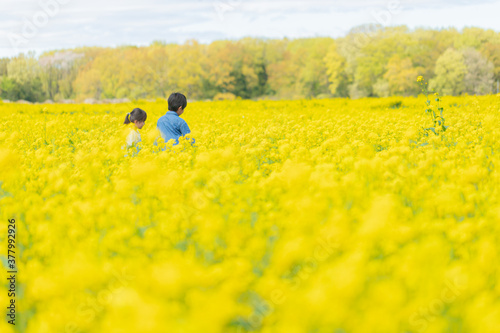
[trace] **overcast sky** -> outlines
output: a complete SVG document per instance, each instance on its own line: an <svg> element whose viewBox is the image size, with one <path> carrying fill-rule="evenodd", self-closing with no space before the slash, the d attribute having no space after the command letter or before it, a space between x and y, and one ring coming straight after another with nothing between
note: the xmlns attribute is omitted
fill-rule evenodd
<svg viewBox="0 0 500 333"><path fill-rule="evenodd" d="M189 39L195 39L204 43L220 39L238 39L246 36L280 38L285 37L344 36L352 27L369 23L378 23L385 26L406 25L412 28L421 27L436 28L476 26L500 31L500 1L402 0L353 0L349 1L317 0L186 0L179 1L141 0L0 0L0 57L11 56L34 49L39 55L42 51L83 46L147 45L156 40L181 43Z"/></svg>

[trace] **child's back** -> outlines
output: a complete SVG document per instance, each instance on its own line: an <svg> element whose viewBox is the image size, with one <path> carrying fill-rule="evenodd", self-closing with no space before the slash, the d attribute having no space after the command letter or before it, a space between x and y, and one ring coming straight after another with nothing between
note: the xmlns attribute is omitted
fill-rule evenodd
<svg viewBox="0 0 500 333"><path fill-rule="evenodd" d="M141 136L138 130L136 129L130 129L129 133L127 136L126 143L126 147L127 149L138 145L142 140L141 141Z"/></svg>
<svg viewBox="0 0 500 333"><path fill-rule="evenodd" d="M189 127L185 120L180 117L187 105L187 100L185 96L179 93L174 93L170 95L168 101L168 105L169 111L163 116L159 118L157 123L157 127L160 132L162 138L167 142L172 139L175 140L174 146L179 143L179 138L191 132ZM194 142L194 139L191 140Z"/></svg>
<svg viewBox="0 0 500 333"><path fill-rule="evenodd" d="M176 112L172 111L168 111L166 114L158 119L157 125L162 137L166 143L171 139L175 139L175 144L178 144L179 137L183 136L191 132L185 120L182 119Z"/></svg>

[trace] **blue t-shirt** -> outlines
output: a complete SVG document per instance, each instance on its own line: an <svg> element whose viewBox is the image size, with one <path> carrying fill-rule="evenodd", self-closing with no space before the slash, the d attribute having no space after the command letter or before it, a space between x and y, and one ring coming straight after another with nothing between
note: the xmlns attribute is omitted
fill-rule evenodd
<svg viewBox="0 0 500 333"><path fill-rule="evenodd" d="M175 140L174 146L179 143L179 137L184 136L191 132L189 127L186 122L186 121L179 117L177 113L173 111L168 111L165 115L159 118L157 123L157 127L159 130L164 141L167 142L171 139ZM194 139L191 139L191 143L194 143Z"/></svg>

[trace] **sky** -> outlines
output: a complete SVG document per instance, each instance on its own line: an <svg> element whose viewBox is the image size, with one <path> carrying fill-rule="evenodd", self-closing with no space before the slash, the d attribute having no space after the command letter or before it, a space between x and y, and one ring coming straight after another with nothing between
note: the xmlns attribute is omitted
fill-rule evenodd
<svg viewBox="0 0 500 333"><path fill-rule="evenodd" d="M443 28L454 27L458 29L472 26L500 31L500 1L479 0L475 1L427 0L353 0L349 1L307 0L185 0L179 1L139 0L0 0L0 57L10 57L33 50L38 55L45 51L72 48L83 46L108 46L133 45L144 46L156 41L179 43L194 39L204 43L222 39L237 39L249 36L271 38L293 38L323 36L338 37L346 35L352 27L373 23L388 26L406 25L410 28Z"/></svg>

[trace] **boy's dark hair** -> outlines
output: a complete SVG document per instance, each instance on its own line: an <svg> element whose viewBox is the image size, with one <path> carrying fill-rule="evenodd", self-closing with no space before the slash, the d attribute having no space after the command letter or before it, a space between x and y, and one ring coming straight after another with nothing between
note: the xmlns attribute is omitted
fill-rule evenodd
<svg viewBox="0 0 500 333"><path fill-rule="evenodd" d="M187 100L185 96L183 94L179 93L173 93L169 96L168 101L168 109L171 111L176 111L180 108L185 109L187 105Z"/></svg>
<svg viewBox="0 0 500 333"><path fill-rule="evenodd" d="M128 124L131 123L136 120L139 121L143 121L145 122L147 118L147 115L145 111L139 108L134 108L133 111L127 114L126 117L124 124Z"/></svg>

